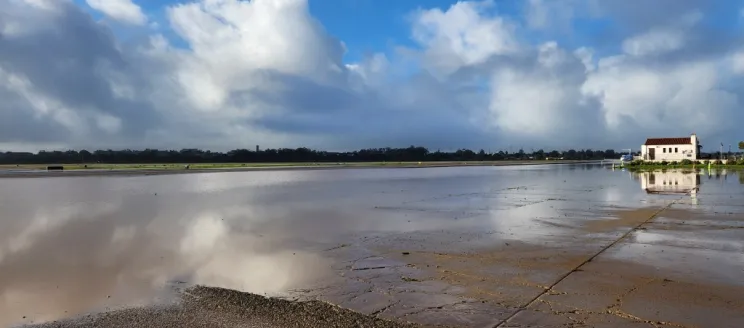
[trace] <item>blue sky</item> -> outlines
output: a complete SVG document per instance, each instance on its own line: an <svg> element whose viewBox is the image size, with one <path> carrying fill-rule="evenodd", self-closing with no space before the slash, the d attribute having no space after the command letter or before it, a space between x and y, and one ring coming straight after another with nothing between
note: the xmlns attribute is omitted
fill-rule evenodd
<svg viewBox="0 0 744 328"><path fill-rule="evenodd" d="M379 0L350 0L346 1L310 0L310 11L321 21L331 34L337 36L347 44L349 51L347 60L356 61L366 54L382 51L389 52L392 45L415 47L410 38L410 17L412 13L419 9L439 8L445 10L458 1L444 0L413 1ZM517 1L499 1L494 11L508 15L515 15L522 8L516 8Z"/></svg>
<svg viewBox="0 0 744 328"><path fill-rule="evenodd" d="M356 62L371 54L379 52L391 53L397 46L414 47L418 46L411 40L411 16L418 10L426 10L437 8L445 11L459 1L450 0L403 1L394 0L309 0L309 8L312 15L323 24L329 33L343 41L348 46L348 52L345 58L346 62ZM578 18L571 22L571 31L542 31L535 33L528 31L520 31L524 37L536 43L554 39L567 46L576 48L591 43L601 48L605 47L602 43L602 38L612 26L611 20L600 18L589 19L585 18ZM162 31L174 44L185 46L170 29L165 12L167 7L190 1L176 0L149 0L137 2L148 16L161 27ZM524 17L527 6L527 1L497 0L487 14L503 16L519 24L525 24ZM104 15L88 6L85 0L73 0L80 6L87 9L90 14L97 19L103 19ZM618 48L613 45L608 47L607 51L614 51ZM126 33L114 27L118 33Z"/></svg>
<svg viewBox="0 0 744 328"><path fill-rule="evenodd" d="M683 136L695 131L706 144L739 141L744 104L744 1L687 0L475 0L471 1L359 0L0 0L0 33L5 33L0 58L0 94L6 101L0 104L0 149L195 147L224 150L246 143L274 147L309 147L331 149L419 145L443 149L473 148L496 149L517 145L527 148L626 148L650 137Z"/></svg>
<svg viewBox="0 0 744 328"><path fill-rule="evenodd" d="M449 0L401 1L396 0L308 0L310 13L322 24L331 35L337 37L347 45L348 53L343 59L347 62L356 62L369 55L380 52L390 54L397 46L414 47L418 46L411 40L411 15L417 11L438 8L445 11L459 1ZM609 55L621 52L621 48L616 39L632 32L633 27L616 22L612 16L577 15L570 23L568 30L562 27L554 30L546 30L534 31L527 29L520 30L521 37L535 44L551 40L569 48L591 46L597 55ZM733 9L744 7L744 0L730 0L725 1L713 1L701 7L707 11L700 24L707 27L715 33L735 33L744 26L744 17L741 12ZM186 46L170 28L165 12L167 7L194 1L174 0L149 0L136 2L153 22L159 23L162 33L178 46ZM492 0L493 6L486 14L504 17L523 27L526 23L525 18L528 8L528 1L516 0ZM105 18L103 14L92 9L86 4L86 0L72 0L97 19ZM125 35L127 33L114 26L114 30ZM633 0L628 3L638 2L641 6L640 0ZM580 7L577 12L587 10Z"/></svg>

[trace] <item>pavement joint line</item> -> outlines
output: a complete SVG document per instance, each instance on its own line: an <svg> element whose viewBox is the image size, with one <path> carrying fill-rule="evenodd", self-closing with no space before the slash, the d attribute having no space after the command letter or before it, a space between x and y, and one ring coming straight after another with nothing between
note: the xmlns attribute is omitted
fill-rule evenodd
<svg viewBox="0 0 744 328"><path fill-rule="evenodd" d="M668 209L678 201L684 198L682 197L674 200L648 217L648 218L627 231L617 239L608 245L604 247L592 256L588 258L562 276L536 296L524 305L519 307L519 308L507 317L498 322L493 328L497 328L501 327L517 315L534 304L536 302L543 296L552 290L556 286L563 281L573 273L578 271L583 266L593 261L597 257L606 251L625 239L642 226L650 222L659 215L659 214Z"/></svg>

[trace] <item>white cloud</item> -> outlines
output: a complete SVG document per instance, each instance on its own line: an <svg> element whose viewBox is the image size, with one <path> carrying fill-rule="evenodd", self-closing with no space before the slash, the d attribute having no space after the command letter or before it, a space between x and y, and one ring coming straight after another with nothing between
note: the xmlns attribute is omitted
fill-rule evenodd
<svg viewBox="0 0 744 328"><path fill-rule="evenodd" d="M34 7L45 10L55 10L58 8L56 2L65 1L69 1L67 0L21 0L21 2L24 2Z"/></svg>
<svg viewBox="0 0 744 328"><path fill-rule="evenodd" d="M113 19L124 23L138 25L143 25L147 23L147 16L142 11L140 7L131 0L85 0L90 7L103 13L107 16Z"/></svg>
<svg viewBox="0 0 744 328"><path fill-rule="evenodd" d="M572 0L559 14L548 1L531 1L524 18L506 16L495 1L459 2L447 8L423 8L410 15L412 47L397 46L392 53L374 53L354 63L344 62L347 46L327 31L310 13L306 0L212 0L188 1L165 8L167 22L148 22L158 29L137 29L138 33L150 33L149 42L123 41L105 25L99 24L70 1L0 0L0 32L4 42L0 56L0 143L4 149L52 145L75 147L201 147L222 150L239 147L305 146L332 149L420 144L435 148L498 148L514 141L548 147L613 147L637 142L649 133L685 134L693 130L702 135L733 136L732 117L739 117L741 77L731 73L744 71L738 45L722 36L706 34L701 5L693 1L665 3L642 9L613 2ZM586 38L558 38L550 33L570 24L576 18L592 19L608 14L624 32L603 37L601 44ZM118 6L90 0L91 6L120 21L145 25L148 21L136 4ZM174 33L182 39L177 42L164 36Z"/></svg>
<svg viewBox="0 0 744 328"><path fill-rule="evenodd" d="M600 97L606 121L610 127L618 129L626 128L625 123L630 120L645 131L652 131L656 134L669 134L682 135L696 131L705 131L709 133L717 129L725 130L734 128L729 118L741 116L737 108L739 100L736 94L727 90L720 85L720 78L716 64L712 62L689 62L662 69L635 64L625 58L602 64L596 72L591 74L584 88L584 92Z"/></svg>
<svg viewBox="0 0 744 328"><path fill-rule="evenodd" d="M533 29L548 31L553 30L557 30L563 32L570 32L572 20L576 15L576 11L589 10L593 4L592 1L583 0L564 0L560 1L540 0L530 0L525 2L526 8L525 19L527 26Z"/></svg>
<svg viewBox="0 0 744 328"><path fill-rule="evenodd" d="M733 72L740 74L744 73L744 50L743 50L733 54L730 59L731 59L732 69L733 67Z"/></svg>
<svg viewBox="0 0 744 328"><path fill-rule="evenodd" d="M514 26L502 17L487 13L493 4L490 0L483 2L458 2L445 11L437 8L419 11L415 18L413 28L413 38L427 50L424 52L426 63L446 74L452 73L460 67L481 64L493 56L512 53L518 50L518 43L514 36Z"/></svg>
<svg viewBox="0 0 744 328"><path fill-rule="evenodd" d="M535 57L536 63L528 68L517 68L511 67L497 70L493 78L490 109L493 114L493 123L501 129L516 137L527 138L534 140L548 137L561 138L570 142L577 142L586 133L599 127L596 123L578 129L576 117L582 117L581 122L596 122L591 118L597 114L589 111L580 91L581 86L584 81L584 66L582 59L562 49L554 42L548 42L538 47Z"/></svg>
<svg viewBox="0 0 744 328"><path fill-rule="evenodd" d="M622 45L623 51L628 54L638 56L661 54L671 51L677 50L683 47L684 43L684 35L683 31L673 30L658 29L656 30L649 31L641 35L635 36L625 40Z"/></svg>
<svg viewBox="0 0 744 328"><path fill-rule="evenodd" d="M689 34L689 29L698 23L702 18L702 13L695 11L684 15L672 24L665 26L654 27L638 35L633 36L623 41L622 48L625 53L636 56L656 55L660 55L681 49L685 46L686 40Z"/></svg>

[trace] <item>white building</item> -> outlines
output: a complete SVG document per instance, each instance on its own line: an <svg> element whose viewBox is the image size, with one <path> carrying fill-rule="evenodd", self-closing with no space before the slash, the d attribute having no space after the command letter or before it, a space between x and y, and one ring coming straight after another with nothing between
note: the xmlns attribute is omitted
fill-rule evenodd
<svg viewBox="0 0 744 328"><path fill-rule="evenodd" d="M690 137L674 138L648 138L645 143L641 146L641 156L644 161L652 161L657 162L666 161L670 162L675 161L681 161L685 159L694 161L698 159L700 151L699 139L693 133Z"/></svg>

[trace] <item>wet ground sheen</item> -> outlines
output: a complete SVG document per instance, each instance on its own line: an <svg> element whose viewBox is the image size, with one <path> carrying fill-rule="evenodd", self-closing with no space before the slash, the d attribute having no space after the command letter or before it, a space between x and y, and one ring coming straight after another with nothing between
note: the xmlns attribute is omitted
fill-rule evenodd
<svg viewBox="0 0 744 328"><path fill-rule="evenodd" d="M636 174L595 165L551 165L542 166L262 171L149 176L97 176L0 179L0 326L39 325L46 327L395 327L410 326L499 327L744 327L744 179L733 171L695 172L674 170Z"/></svg>

